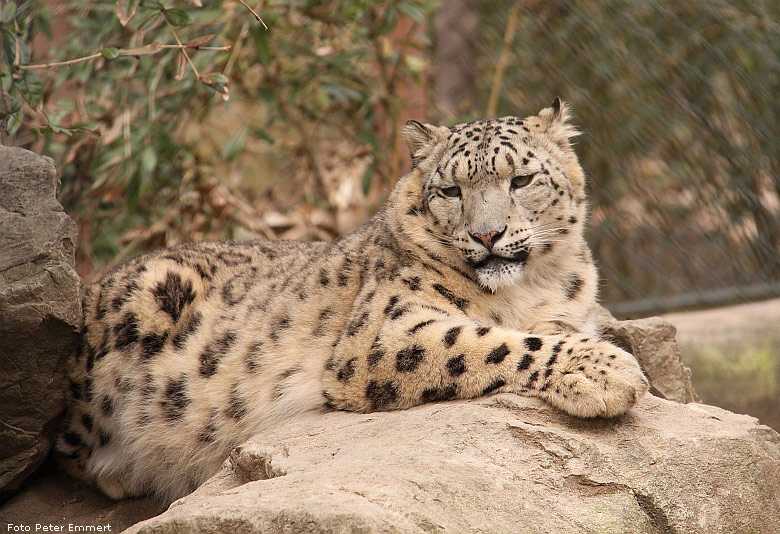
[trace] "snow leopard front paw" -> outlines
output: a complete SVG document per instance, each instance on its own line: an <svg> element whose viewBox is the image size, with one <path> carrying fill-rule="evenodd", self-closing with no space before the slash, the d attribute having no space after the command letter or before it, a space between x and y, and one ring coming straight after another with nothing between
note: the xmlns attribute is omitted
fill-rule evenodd
<svg viewBox="0 0 780 534"><path fill-rule="evenodd" d="M555 406L572 415L580 417L613 417L625 413L647 392L649 385L636 359L630 354L607 342L585 338L573 342L569 349L565 351L566 357L553 369L548 381L539 391L540 396Z"/></svg>

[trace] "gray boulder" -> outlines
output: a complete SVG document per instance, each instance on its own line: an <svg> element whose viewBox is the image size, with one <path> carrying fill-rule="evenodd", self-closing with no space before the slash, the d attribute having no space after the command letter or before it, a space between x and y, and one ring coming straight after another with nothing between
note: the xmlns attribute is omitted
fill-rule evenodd
<svg viewBox="0 0 780 534"><path fill-rule="evenodd" d="M342 413L310 413L269 430L236 449L220 471L193 494L174 502L165 513L135 525L126 531L133 534L246 532L279 533L390 533L547 533L552 532L657 534L776 533L780 514L780 435L751 418L701 404L680 404L648 395L627 415L611 420L583 420L569 417L532 398L503 394L478 400L430 404L404 411L367 414Z"/></svg>
<svg viewBox="0 0 780 534"><path fill-rule="evenodd" d="M80 280L74 268L76 227L57 200L59 182L53 160L19 148L0 146L0 495L13 490L45 459L50 450L57 424L57 417L63 409L65 380L64 375L65 358L75 350L78 330L81 322Z"/></svg>

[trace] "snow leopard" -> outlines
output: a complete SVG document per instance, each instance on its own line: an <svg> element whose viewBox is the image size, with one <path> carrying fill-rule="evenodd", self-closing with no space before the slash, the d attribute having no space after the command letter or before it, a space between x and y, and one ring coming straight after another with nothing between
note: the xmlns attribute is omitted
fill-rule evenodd
<svg viewBox="0 0 780 534"><path fill-rule="evenodd" d="M81 348L69 364L68 415L56 446L66 470L94 484L113 499L151 494L168 503L187 494L215 473L233 448L265 429L308 410L380 411L506 392L538 397L564 412L583 418L617 416L629 410L649 387L634 356L600 338L594 322L599 276L583 236L587 215L585 175L571 144L578 131L570 124L568 106L558 99L534 116L481 120L448 127L407 121L401 131L411 155L411 170L397 181L384 208L354 233L334 242L254 241L188 243L147 253L122 264L84 291Z"/></svg>

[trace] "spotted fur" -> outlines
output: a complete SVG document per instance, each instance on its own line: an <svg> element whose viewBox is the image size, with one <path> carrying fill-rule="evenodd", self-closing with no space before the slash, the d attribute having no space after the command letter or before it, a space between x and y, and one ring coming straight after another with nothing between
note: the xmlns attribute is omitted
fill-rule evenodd
<svg viewBox="0 0 780 534"><path fill-rule="evenodd" d="M413 169L398 181L386 207L356 233L334 243L267 242L192 243L150 253L123 264L86 290L82 350L70 361L69 418L56 447L65 466L115 498L151 493L168 502L187 493L216 471L233 446L295 414L317 408L359 411L402 409L426 402L468 398L503 390L539 397L567 412L580 417L613 416L626 412L648 388L634 357L597 337L592 319L597 291L596 271L582 236L586 215L585 178L568 140L576 133L566 120L566 110L559 100L536 116L479 121L448 128L408 122L402 132L413 156Z"/></svg>

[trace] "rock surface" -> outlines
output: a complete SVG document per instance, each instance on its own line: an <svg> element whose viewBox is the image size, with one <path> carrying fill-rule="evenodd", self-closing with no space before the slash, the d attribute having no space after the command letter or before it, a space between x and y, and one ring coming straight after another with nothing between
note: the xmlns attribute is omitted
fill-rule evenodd
<svg viewBox="0 0 780 534"><path fill-rule="evenodd" d="M535 399L503 394L482 399L425 405L405 411L368 414L340 413L309 413L260 435L235 450L220 472L191 495L177 501L165 513L129 528L132 534L246 532L271 533L294 532L340 533L344 532L453 533L495 532L540 533L552 532L665 534L776 533L780 508L780 435L750 417L695 403L684 405L647 395L629 414L613 420L575 420Z"/></svg>
<svg viewBox="0 0 780 534"><path fill-rule="evenodd" d="M651 385L650 391L655 395L665 399L681 403L696 402L700 400L696 394L692 385L690 369L683 364L682 357L676 341L676 328L669 322L659 317L653 317L636 320L618 321L603 308L599 323L602 336L635 356L639 362Z"/></svg>
<svg viewBox="0 0 780 534"><path fill-rule="evenodd" d="M28 475L44 461L50 449L58 415L64 409L64 359L75 350L76 336L81 320L80 280L74 269L76 225L64 212L56 197L59 183L53 160L19 148L0 146L0 496L17 488Z"/></svg>

